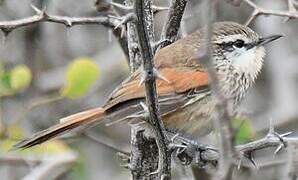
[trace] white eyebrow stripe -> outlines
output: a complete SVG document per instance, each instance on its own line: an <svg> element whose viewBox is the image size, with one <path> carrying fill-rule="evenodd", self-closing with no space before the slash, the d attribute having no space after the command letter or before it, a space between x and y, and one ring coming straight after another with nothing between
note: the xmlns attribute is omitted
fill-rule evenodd
<svg viewBox="0 0 298 180"><path fill-rule="evenodd" d="M235 40L240 39L244 41L246 43L244 44L250 43L250 41L247 37L240 34L236 34L234 35L224 36L220 36L213 42L215 43L219 43L217 44L232 42L237 41Z"/></svg>

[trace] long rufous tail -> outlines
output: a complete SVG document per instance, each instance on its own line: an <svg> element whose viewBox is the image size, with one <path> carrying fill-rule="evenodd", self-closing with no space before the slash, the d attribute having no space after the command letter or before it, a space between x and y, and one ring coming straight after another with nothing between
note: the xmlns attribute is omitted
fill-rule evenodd
<svg viewBox="0 0 298 180"><path fill-rule="evenodd" d="M88 126L88 125L101 120L105 115L105 110L102 108L95 108L93 109L84 111L64 118L60 120L60 123L53 126L45 130L38 132L30 137L23 140L14 145L12 149L18 149L20 148L25 149L42 143L59 135L61 135L74 129L80 127Z"/></svg>

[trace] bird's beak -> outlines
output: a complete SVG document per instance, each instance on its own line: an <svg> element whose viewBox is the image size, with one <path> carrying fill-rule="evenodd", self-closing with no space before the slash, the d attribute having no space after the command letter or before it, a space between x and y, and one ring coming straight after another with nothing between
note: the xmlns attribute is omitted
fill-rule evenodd
<svg viewBox="0 0 298 180"><path fill-rule="evenodd" d="M257 42L257 46L262 46L269 43L282 37L284 36L282 35L274 35L267 37L263 38L259 38L259 41Z"/></svg>

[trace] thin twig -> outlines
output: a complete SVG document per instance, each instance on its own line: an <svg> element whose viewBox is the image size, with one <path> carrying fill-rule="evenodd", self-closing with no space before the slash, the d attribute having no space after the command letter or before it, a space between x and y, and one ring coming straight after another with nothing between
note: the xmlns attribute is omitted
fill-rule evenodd
<svg viewBox="0 0 298 180"><path fill-rule="evenodd" d="M51 15L45 12L45 10L40 10L34 6L32 6L33 10L37 13L35 15L25 18L16 20L6 21L1 21L0 24L0 28L6 35L12 31L18 28L31 25L42 22L51 22L65 25L67 27L71 27L75 25L96 24L100 24L105 26L114 28L115 27L119 24L120 20L117 19L109 16L89 17L75 17L59 16Z"/></svg>
<svg viewBox="0 0 298 180"><path fill-rule="evenodd" d="M146 24L144 23L146 20L144 9L146 3L142 0L135 0L135 11L137 18L137 24L138 40L141 54L142 54L144 72L145 74L145 84L146 102L148 107L150 124L152 125L154 132L158 148L159 148L159 163L157 173L159 174L159 178L164 179L170 179L171 175L171 154L168 148L169 141L165 133L166 133L161 117L159 110L158 100L156 90L156 78L154 70L153 57L152 46L151 46L147 28Z"/></svg>
<svg viewBox="0 0 298 180"><path fill-rule="evenodd" d="M129 22L126 24L127 32L127 40L129 55L129 65L131 73L132 73L138 69L140 67L141 63L141 55L138 46L137 39L137 35L135 22ZM125 0L125 5L132 8L134 0Z"/></svg>
<svg viewBox="0 0 298 180"><path fill-rule="evenodd" d="M247 26L255 19L259 16L262 15L271 15L283 17L287 17L289 19L298 19L298 12L293 10L294 6L293 3L290 3L289 10L287 11L282 11L266 9L260 7L255 3L250 0L243 0L245 3L254 9L253 13L250 16L245 24Z"/></svg>

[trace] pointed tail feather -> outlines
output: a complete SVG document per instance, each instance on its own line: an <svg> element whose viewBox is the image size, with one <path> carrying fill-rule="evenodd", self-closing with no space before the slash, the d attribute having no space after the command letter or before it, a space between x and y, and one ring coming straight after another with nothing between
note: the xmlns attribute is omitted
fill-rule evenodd
<svg viewBox="0 0 298 180"><path fill-rule="evenodd" d="M85 111L66 117L60 120L60 123L49 128L45 130L38 132L30 137L19 142L13 146L13 150L21 148L24 149L40 144L59 135L63 134L72 130L79 127L86 126L102 119L105 115L105 110L102 108L97 108Z"/></svg>

